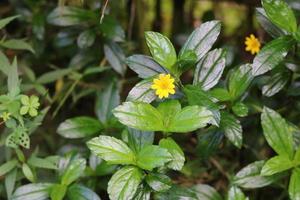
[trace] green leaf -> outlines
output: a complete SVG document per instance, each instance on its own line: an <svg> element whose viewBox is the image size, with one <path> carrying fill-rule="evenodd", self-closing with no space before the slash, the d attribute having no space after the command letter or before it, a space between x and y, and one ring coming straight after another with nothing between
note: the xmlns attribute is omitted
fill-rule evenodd
<svg viewBox="0 0 300 200"><path fill-rule="evenodd" d="M180 51L179 56L180 57L188 50L192 50L197 54L198 60L199 61L211 48L220 33L221 28L221 24L220 21L208 21L210 22L203 23L201 26L194 30L187 40L184 45Z"/></svg>
<svg viewBox="0 0 300 200"><path fill-rule="evenodd" d="M100 136L94 138L87 142L87 145L90 150L95 154L104 160L111 164L123 164L121 165L128 164L134 164L135 162L135 156L132 150L122 141L113 137L107 136Z"/></svg>
<svg viewBox="0 0 300 200"><path fill-rule="evenodd" d="M144 184L140 184L140 186L137 191L133 199L136 200L150 200L151 192L151 188L148 187L143 185Z"/></svg>
<svg viewBox="0 0 300 200"><path fill-rule="evenodd" d="M9 73L10 67L10 63L8 59L5 54L1 51L0 52L0 70L6 75L10 74Z"/></svg>
<svg viewBox="0 0 300 200"><path fill-rule="evenodd" d="M20 90L18 74L17 64L17 60L16 57L15 57L13 62L9 69L8 74L8 78L7 83L8 91L11 96L15 96L19 94Z"/></svg>
<svg viewBox="0 0 300 200"><path fill-rule="evenodd" d="M47 19L48 23L59 26L67 26L78 25L80 24L98 20L97 18L97 14L90 10L87 10L76 7L72 7L64 6L62 7L58 7L53 10L48 16Z"/></svg>
<svg viewBox="0 0 300 200"><path fill-rule="evenodd" d="M258 188L264 187L273 183L280 179L283 176L279 174L275 174L271 176L263 176L261 175L261 171L263 167L266 162L264 161L257 161L250 164L243 168L234 176L233 183L236 185L240 187L249 189Z"/></svg>
<svg viewBox="0 0 300 200"><path fill-rule="evenodd" d="M196 53L192 50L186 50L178 59L176 63L177 68L182 72L186 71L191 68L195 65L197 61L197 57Z"/></svg>
<svg viewBox="0 0 300 200"><path fill-rule="evenodd" d="M124 102L123 104L117 107L113 110L113 113L118 119L121 123L132 128L145 131L154 131L163 130L163 119L160 113L151 105L146 103L136 102Z"/></svg>
<svg viewBox="0 0 300 200"><path fill-rule="evenodd" d="M167 192L157 193L155 195L155 199L160 200L199 200L197 196L197 193L193 189L185 187L181 187L174 185L173 185L171 189L170 188Z"/></svg>
<svg viewBox="0 0 300 200"><path fill-rule="evenodd" d="M264 107L261 117L261 122L263 130L264 135L268 143L274 150L274 151L280 155L284 156L291 159L293 158L293 145L292 134L287 123L278 113L271 109L266 107Z"/></svg>
<svg viewBox="0 0 300 200"><path fill-rule="evenodd" d="M112 112L112 110L120 104L120 96L119 92L120 92L115 82L113 82L106 86L104 90L98 93L97 96L95 108L95 111L99 120L101 120L101 122L106 123L113 117Z"/></svg>
<svg viewBox="0 0 300 200"><path fill-rule="evenodd" d="M251 73L252 66L249 64L244 64L237 68L231 73L229 77L228 88L229 93L231 97L231 100L235 100L242 96L246 90L247 90L253 79L254 78Z"/></svg>
<svg viewBox="0 0 300 200"><path fill-rule="evenodd" d="M212 187L208 185L202 184L198 184L192 188L196 191L197 196L199 200L222 200L222 198L220 194Z"/></svg>
<svg viewBox="0 0 300 200"><path fill-rule="evenodd" d="M216 49L212 51L211 51L204 56L197 64L194 76L193 84L196 85L200 85L201 88L206 91L215 86L218 82L222 75L223 71L225 67L225 51L222 49Z"/></svg>
<svg viewBox="0 0 300 200"><path fill-rule="evenodd" d="M164 68L152 59L151 57L143 55L135 55L131 56L126 59L126 63L129 67L132 70L137 73L140 78L149 78L159 74L168 74L169 72Z"/></svg>
<svg viewBox="0 0 300 200"><path fill-rule="evenodd" d="M3 41L0 42L0 46L11 49L20 50L27 50L33 53L35 53L35 52L32 47L32 46L28 44L28 43L23 40L17 39L11 39Z"/></svg>
<svg viewBox="0 0 300 200"><path fill-rule="evenodd" d="M237 187L236 186L232 186L229 190L228 194L228 198L226 199L231 200L249 200L249 198L245 196L243 192Z"/></svg>
<svg viewBox="0 0 300 200"><path fill-rule="evenodd" d="M261 171L261 175L266 176L270 176L277 173L282 172L289 169L293 167L293 163L289 158L284 155L278 155L280 156L276 156L268 160L264 165Z"/></svg>
<svg viewBox="0 0 300 200"><path fill-rule="evenodd" d="M235 114L240 117L244 117L248 115L248 110L249 110L247 106L246 104L245 106L245 104L241 102L238 102L234 104L232 108L232 110L234 113Z"/></svg>
<svg viewBox="0 0 300 200"><path fill-rule="evenodd" d="M300 164L300 149L299 147L295 154L293 162L295 166L299 166Z"/></svg>
<svg viewBox="0 0 300 200"><path fill-rule="evenodd" d="M180 147L172 138L168 137L169 138L164 138L160 140L159 145L161 147L167 149L170 154L171 154L172 160L168 163L168 167L174 170L181 170L184 164L185 160L184 154L181 148Z"/></svg>
<svg viewBox="0 0 300 200"><path fill-rule="evenodd" d="M262 28L274 38L280 37L281 36L286 35L286 31L283 30L279 28L270 21L267 16L266 13L263 8L256 8L256 13L255 11L256 18L260 24Z"/></svg>
<svg viewBox="0 0 300 200"><path fill-rule="evenodd" d="M142 180L142 178L143 174L142 174L141 170L133 166L126 166L121 169L115 173L109 181L107 190L110 198L112 200L132 200Z"/></svg>
<svg viewBox="0 0 300 200"><path fill-rule="evenodd" d="M81 116L82 117L77 117L69 119L65 121L60 124L57 130L58 134L66 138L73 138L71 139L78 138L82 138L86 137L91 136L98 133L98 135L102 129L103 131L103 125L97 120L93 118L89 117Z"/></svg>
<svg viewBox="0 0 300 200"><path fill-rule="evenodd" d="M135 130L137 129L128 128L127 135L128 144L132 150L133 149L135 152L139 152L144 146L150 145L153 143L154 139L154 132L150 132Z"/></svg>
<svg viewBox="0 0 300 200"><path fill-rule="evenodd" d="M108 44L104 45L104 53L106 58L113 69L118 73L123 76L125 75L126 70L125 59L126 59L123 51L119 45L117 43L113 42L109 42Z"/></svg>
<svg viewBox="0 0 300 200"><path fill-rule="evenodd" d="M15 19L19 17L20 17L20 15L16 15L14 16L13 16L1 19L0 22L0 29L4 28L5 26Z"/></svg>
<svg viewBox="0 0 300 200"><path fill-rule="evenodd" d="M127 97L126 101L137 101L141 102L150 103L155 100L157 96L156 96L155 92L151 87L153 83L153 80L151 79L146 79L136 84L130 91Z"/></svg>
<svg viewBox="0 0 300 200"><path fill-rule="evenodd" d="M96 37L96 32L95 34L94 30L86 30L81 33L80 34L77 39L77 44L79 48L84 49L89 47L92 46L95 41Z"/></svg>
<svg viewBox="0 0 300 200"><path fill-rule="evenodd" d="M0 166L0 176L3 176L9 172L13 169L15 168L18 163L19 162L15 159L11 160L5 163Z"/></svg>
<svg viewBox="0 0 300 200"><path fill-rule="evenodd" d="M24 185L18 188L17 188L12 197L12 200L45 200L49 199L49 192L53 184L47 183L39 183L35 184L30 184Z"/></svg>
<svg viewBox="0 0 300 200"><path fill-rule="evenodd" d="M263 86L262 90L262 94L265 96L270 97L277 93L284 88L284 87L288 82L290 78L290 74L287 70L283 72L279 72L271 76L266 84L266 85Z"/></svg>
<svg viewBox="0 0 300 200"><path fill-rule="evenodd" d="M146 31L145 34L146 42L148 46L152 56L156 62L157 62L162 66L172 71L173 66L176 62L177 59L176 52L172 44L168 38L159 33L150 31Z"/></svg>
<svg viewBox="0 0 300 200"><path fill-rule="evenodd" d="M148 145L144 147L138 152L137 159L137 166L138 166L143 169L151 171L155 168L158 167L164 166L164 164L170 161L171 161L172 158L170 153L169 153L167 149L159 147L159 146L152 145Z"/></svg>
<svg viewBox="0 0 300 200"><path fill-rule="evenodd" d="M149 173L146 177L146 179L145 179L147 183L153 190L158 192L162 192L166 191L171 188L172 183L171 179L167 176L163 174L153 173Z"/></svg>
<svg viewBox="0 0 300 200"><path fill-rule="evenodd" d="M224 135L220 130L213 128L215 129L209 129L202 133L197 135L198 139L197 150L197 152L201 158L206 159L208 159L210 155L216 151L219 147L221 143L224 136Z"/></svg>
<svg viewBox="0 0 300 200"><path fill-rule="evenodd" d="M51 161L50 159L44 158L39 158L35 156L31 156L28 160L28 164L35 167L47 169L57 169L57 167L56 163Z"/></svg>
<svg viewBox="0 0 300 200"><path fill-rule="evenodd" d="M286 30L291 33L296 32L297 30L297 21L295 16L292 10L285 1L281 0L262 0L262 5L269 19L276 25L281 28Z"/></svg>
<svg viewBox="0 0 300 200"><path fill-rule="evenodd" d="M291 47L293 46L294 42L293 38L290 36L283 36L271 41L271 42L265 45L255 57L253 61L253 65L252 72L253 76L257 76L265 73L271 70L277 66L284 59L288 52Z"/></svg>
<svg viewBox="0 0 300 200"><path fill-rule="evenodd" d="M295 168L294 170L293 168L292 174L290 178L289 187L288 192L289 190L289 195L292 200L299 200L300 198L300 168Z"/></svg>
<svg viewBox="0 0 300 200"><path fill-rule="evenodd" d="M31 182L35 182L36 180L36 178L34 174L33 173L32 169L25 163L23 163L22 166L22 171L25 177Z"/></svg>
<svg viewBox="0 0 300 200"><path fill-rule="evenodd" d="M11 199L11 197L15 187L17 175L17 171L18 171L16 167L15 169L14 169L8 173L5 177L5 187L7 195L7 198L10 199Z"/></svg>
<svg viewBox="0 0 300 200"><path fill-rule="evenodd" d="M65 69L57 69L53 71L47 72L40 76L36 81L37 83L44 84L52 83L59 79L60 79L67 75L71 74L71 73L73 69L69 68Z"/></svg>
<svg viewBox="0 0 300 200"><path fill-rule="evenodd" d="M76 184L73 184L72 186L68 188L67 195L67 197L71 200L100 200L100 197L94 192L90 189L84 186Z"/></svg>
<svg viewBox="0 0 300 200"><path fill-rule="evenodd" d="M50 195L51 199L52 200L63 200L63 199L65 195L67 190L67 186L65 185L56 184L52 186Z"/></svg>
<svg viewBox="0 0 300 200"><path fill-rule="evenodd" d="M211 90L210 89L209 94L213 97L217 99L217 100L222 102L227 101L228 101L232 98L231 97L229 93L226 89L220 88L215 88Z"/></svg>
<svg viewBox="0 0 300 200"><path fill-rule="evenodd" d="M225 136L229 139L229 141L237 147L240 148L242 147L243 139L242 131L242 127L239 120L234 117L234 116L227 112L221 112L221 120L220 127L224 132Z"/></svg>
<svg viewBox="0 0 300 200"><path fill-rule="evenodd" d="M83 174L86 167L86 160L84 159L73 159L68 165L66 169L65 169L61 178L61 184L65 185L69 185L76 180Z"/></svg>

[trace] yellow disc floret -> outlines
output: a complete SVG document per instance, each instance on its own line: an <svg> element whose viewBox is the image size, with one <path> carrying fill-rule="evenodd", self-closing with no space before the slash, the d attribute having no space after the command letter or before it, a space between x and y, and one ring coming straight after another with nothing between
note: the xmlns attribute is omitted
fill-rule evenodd
<svg viewBox="0 0 300 200"><path fill-rule="evenodd" d="M156 90L156 94L160 99L165 98L166 98L170 95L168 94L175 94L175 89L174 80L175 82L174 78L172 78L170 74L160 74L158 78L159 79L154 79L151 88L155 90Z"/></svg>
<svg viewBox="0 0 300 200"><path fill-rule="evenodd" d="M246 51L250 51L253 56L254 54L259 52L260 50L261 45L259 40L252 34L248 37L246 37L245 43L246 47L245 49Z"/></svg>

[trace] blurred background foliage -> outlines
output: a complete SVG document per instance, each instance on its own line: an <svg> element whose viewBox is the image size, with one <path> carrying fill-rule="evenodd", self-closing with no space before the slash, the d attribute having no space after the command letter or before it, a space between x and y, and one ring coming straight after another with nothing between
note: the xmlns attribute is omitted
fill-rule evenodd
<svg viewBox="0 0 300 200"><path fill-rule="evenodd" d="M156 31L168 36L178 50L194 28L209 20L217 19L222 22L222 32L215 46L225 48L227 52L226 71L242 63L252 62L253 56L245 51L244 39L253 32L263 44L271 39L269 35L259 26L255 16L255 8L261 6L259 0L105 0L8 0L1 0L0 5L0 18L16 15L21 15L0 32L1 38L22 38L32 45L35 53L13 49L4 49L4 53L12 60L14 56L18 56L19 70L22 81L23 91L45 97L43 106L52 106L42 125L31 138L31 149L24 152L29 156L34 150L39 152L39 156L58 155L63 155L71 151L81 152L86 158L88 153L85 142L80 139L68 140L57 135L57 126L67 118L81 115L90 116L96 116L103 111L103 104L118 104L125 99L132 86L139 80L133 72L126 68L124 58L134 53L140 53L149 54L144 37L144 32L150 30ZM245 145L240 151L222 140L222 134L175 135L185 151L188 160L182 172L173 174L173 180L181 185L188 186L198 183L206 183L212 185L219 191L226 193L230 177L248 163L270 157L273 153L266 145L261 133L258 114L262 104L272 105L275 107L279 104L286 105L282 111L288 113L287 118L299 126L300 102L285 96L289 91L296 99L300 93L299 89L282 91L271 99L262 96L258 86L253 88L246 102L252 111L243 123ZM259 190L245 191L252 197L256 199L272 199L272 197L282 195L281 184ZM85 184L105 198L105 185L109 177L106 172L101 178L84 178ZM112 120L106 125L105 134L120 136L121 126ZM298 18L300 14L300 2L296 0L288 0ZM11 156L12 152L1 145L0 151L1 155L0 162ZM0 92L4 94L5 78L1 73L0 78ZM256 80L254 85L259 86L266 81L266 76ZM192 72L184 73L184 78L188 83L192 78ZM4 186L0 185L0 199L5 198ZM53 179L50 172L38 172L45 175L44 179ZM114 93L114 99L103 98L107 93ZM218 150L206 160L208 151ZM99 121L107 120L98 115ZM258 103L257 99L263 99ZM4 140L2 135L1 144Z"/></svg>

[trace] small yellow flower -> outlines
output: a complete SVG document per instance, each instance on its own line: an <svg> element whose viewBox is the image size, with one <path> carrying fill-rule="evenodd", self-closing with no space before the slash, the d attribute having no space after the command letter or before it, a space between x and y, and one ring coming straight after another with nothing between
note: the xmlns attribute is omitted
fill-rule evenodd
<svg viewBox="0 0 300 200"><path fill-rule="evenodd" d="M160 74L158 79L154 79L153 81L153 85L150 87L155 90L156 90L156 94L160 99L165 98L166 98L170 95L168 94L175 94L175 89L174 80L175 82L174 78L171 77L170 74Z"/></svg>
<svg viewBox="0 0 300 200"><path fill-rule="evenodd" d="M245 43L246 47L245 49L246 51L250 51L253 56L254 54L259 52L260 50L261 45L259 40L252 34L248 37L246 37Z"/></svg>
<svg viewBox="0 0 300 200"><path fill-rule="evenodd" d="M11 113L7 112L3 112L0 117L2 118L4 122L5 122L10 119Z"/></svg>

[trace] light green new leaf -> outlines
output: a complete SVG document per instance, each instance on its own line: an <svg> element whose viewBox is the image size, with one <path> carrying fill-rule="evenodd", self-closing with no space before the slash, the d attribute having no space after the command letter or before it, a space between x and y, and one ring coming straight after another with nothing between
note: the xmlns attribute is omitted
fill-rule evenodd
<svg viewBox="0 0 300 200"><path fill-rule="evenodd" d="M123 164L121 165L130 164L135 164L135 156L133 151L122 141L113 137L107 136L100 136L94 138L87 142L87 145L90 150L95 154L101 158L109 163L114 164Z"/></svg>
<svg viewBox="0 0 300 200"><path fill-rule="evenodd" d="M278 155L280 156L276 156L268 160L264 165L261 171L261 175L266 176L270 176L277 173L282 172L289 169L293 167L293 163L289 158L284 155Z"/></svg>
<svg viewBox="0 0 300 200"><path fill-rule="evenodd" d="M11 96L15 96L19 94L20 90L18 74L17 64L17 60L16 57L15 57L12 64L9 69L8 74L8 78L7 83L8 91Z"/></svg>
<svg viewBox="0 0 300 200"><path fill-rule="evenodd" d="M67 190L67 186L66 185L56 184L52 186L50 195L51 199L52 200L63 200L63 199L65 195Z"/></svg>
<svg viewBox="0 0 300 200"><path fill-rule="evenodd" d="M147 44L151 53L151 54L155 61L156 61L162 66L172 71L173 70L172 68L174 64L175 64L177 59L176 52L172 44L168 38L159 33L150 31L147 31L145 34Z"/></svg>
<svg viewBox="0 0 300 200"><path fill-rule="evenodd" d="M261 123L263 128L263 132L266 139L268 143L278 154L286 157L290 159L293 159L293 145L292 134L287 123L278 113L271 109L266 107L264 107L261 117Z"/></svg>
<svg viewBox="0 0 300 200"><path fill-rule="evenodd" d="M300 168L295 168L294 170L293 168L292 176L291 174L289 185L289 195L291 199L292 200L300 200Z"/></svg>
<svg viewBox="0 0 300 200"><path fill-rule="evenodd" d="M75 159L71 161L66 169L65 169L61 178L61 184L65 185L69 185L76 180L83 174L86 167L86 160L84 159Z"/></svg>
<svg viewBox="0 0 300 200"><path fill-rule="evenodd" d="M253 67L252 72L253 76L257 76L265 73L273 69L284 59L288 52L295 42L293 38L290 36L283 36L271 41L271 42L265 45L255 57L253 61Z"/></svg>
<svg viewBox="0 0 300 200"><path fill-rule="evenodd" d="M300 164L300 149L299 147L295 154L294 159L293 161L295 166L299 166Z"/></svg>
<svg viewBox="0 0 300 200"><path fill-rule="evenodd" d="M171 155L172 156L172 160L169 162L167 166L172 169L175 170L181 170L184 164L185 160L184 154L182 150L178 144L171 138L170 137L168 138L164 138L159 141L159 146L168 150L168 151Z"/></svg>
<svg viewBox="0 0 300 200"><path fill-rule="evenodd" d="M169 153L167 149L154 145L147 145L141 149L137 156L137 166L138 166L143 169L151 171L154 169L152 168L160 167L164 165L166 163L170 161L171 161L172 158L170 153Z"/></svg>
<svg viewBox="0 0 300 200"><path fill-rule="evenodd" d="M19 17L20 17L20 15L16 15L14 16L8 17L0 20L0 29L4 28L6 25L15 19Z"/></svg>
<svg viewBox="0 0 300 200"><path fill-rule="evenodd" d="M14 168L15 168L18 162L16 159L12 159L14 160L11 160L5 163L0 166L0 176L2 176L6 174L12 170Z"/></svg>
<svg viewBox="0 0 300 200"><path fill-rule="evenodd" d="M84 116L80 116L82 117L77 117L69 119L68 119L60 124L57 130L58 134L66 138L73 138L71 139L78 138L82 138L94 135L95 134L99 134L100 132L103 128L103 126L100 121L97 120L93 118Z"/></svg>
<svg viewBox="0 0 300 200"><path fill-rule="evenodd" d="M22 166L22 171L25 177L31 182L36 182L36 177L31 168L25 163L23 163Z"/></svg>
<svg viewBox="0 0 300 200"><path fill-rule="evenodd" d="M126 166L121 169L114 174L110 180L108 184L108 189L107 189L110 199L111 200L132 200L142 180L143 175L141 170L133 166Z"/></svg>
<svg viewBox="0 0 300 200"><path fill-rule="evenodd" d="M125 125L133 128L145 131L154 131L163 130L163 119L160 113L151 105L146 103L138 102L126 102L121 105L117 107L113 110L113 114L117 117L120 122Z"/></svg>
<svg viewBox="0 0 300 200"><path fill-rule="evenodd" d="M279 27L286 30L291 33L296 32L297 30L297 21L295 16L292 10L284 0L262 0L262 5L269 19L275 24Z"/></svg>
<svg viewBox="0 0 300 200"><path fill-rule="evenodd" d="M47 183L39 183L35 184L30 184L24 185L18 188L17 188L12 197L12 200L48 200L49 198L49 193L53 184Z"/></svg>
<svg viewBox="0 0 300 200"><path fill-rule="evenodd" d="M0 46L2 46L6 48L18 50L27 50L33 53L35 53L35 52L31 45L24 41L25 40L15 39L9 39L11 40L7 40L0 42Z"/></svg>

